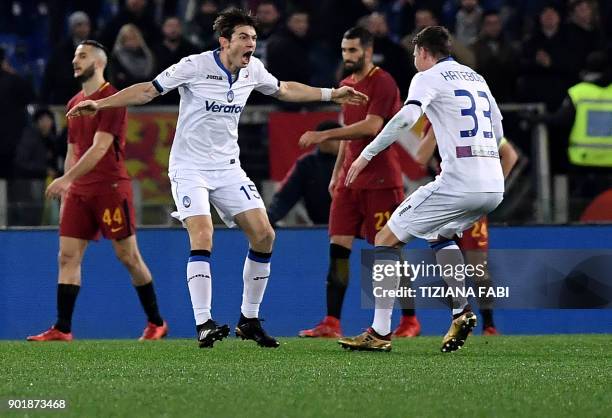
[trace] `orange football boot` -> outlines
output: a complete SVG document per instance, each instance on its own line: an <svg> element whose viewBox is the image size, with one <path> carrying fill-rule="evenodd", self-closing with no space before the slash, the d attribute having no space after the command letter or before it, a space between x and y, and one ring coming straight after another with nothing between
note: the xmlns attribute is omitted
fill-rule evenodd
<svg viewBox="0 0 612 418"><path fill-rule="evenodd" d="M322 321L313 328L300 331L298 335L300 337L315 338L342 338L342 331L340 325L340 320L332 316L326 316Z"/></svg>
<svg viewBox="0 0 612 418"><path fill-rule="evenodd" d="M139 341L150 340L159 340L167 336L168 332L168 326L165 320L161 326L159 326L154 324L150 322L148 322L144 330L142 335L139 339Z"/></svg>
<svg viewBox="0 0 612 418"><path fill-rule="evenodd" d="M64 333L56 329L54 325L52 327L45 331L37 335L28 336L26 341L64 341L68 342L73 340L73 336L72 333Z"/></svg>
<svg viewBox="0 0 612 418"><path fill-rule="evenodd" d="M500 334L496 329L496 328L492 326L488 326L483 329L482 335L485 336L491 336L500 335Z"/></svg>
<svg viewBox="0 0 612 418"><path fill-rule="evenodd" d="M406 338L419 336L421 331L421 327L419 322L416 316L402 316L398 327L394 330L393 335L395 337Z"/></svg>

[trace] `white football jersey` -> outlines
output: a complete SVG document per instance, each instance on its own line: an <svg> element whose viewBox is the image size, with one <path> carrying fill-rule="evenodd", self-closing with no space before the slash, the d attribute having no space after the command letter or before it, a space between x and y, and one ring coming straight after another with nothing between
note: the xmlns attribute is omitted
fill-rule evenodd
<svg viewBox="0 0 612 418"><path fill-rule="evenodd" d="M175 88L179 88L180 98L179 115L173 143L170 153L169 170L182 169L215 170L233 168L239 166L238 127L239 119L249 96L254 89L266 95L275 94L279 90L280 82L267 71L259 59L251 57L248 66L240 70L235 80L219 59L219 50L215 50L193 55L184 58L158 75L153 81L154 86L162 95Z"/></svg>
<svg viewBox="0 0 612 418"><path fill-rule="evenodd" d="M504 192L504 179L498 153L498 143L503 138L502 116L497 104L484 78L470 68L460 64L451 58L446 58L427 70L419 73L412 79L406 103L419 105L432 124L442 160L441 165L441 173L436 179L437 183L446 185L454 191L475 192Z"/></svg>

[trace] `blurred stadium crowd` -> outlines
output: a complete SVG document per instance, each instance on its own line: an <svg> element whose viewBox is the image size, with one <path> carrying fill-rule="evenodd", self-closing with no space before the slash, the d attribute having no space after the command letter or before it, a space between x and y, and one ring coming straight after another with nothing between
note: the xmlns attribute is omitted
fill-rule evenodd
<svg viewBox="0 0 612 418"><path fill-rule="evenodd" d="M482 73L499 102L543 102L551 114L560 108L569 88L589 74L609 72L607 57L612 49L612 0L279 0L5 0L0 5L0 159L0 178L13 179L47 178L61 172L61 159L65 149L65 138L56 128L46 105L65 105L80 87L73 78L71 63L75 47L81 40L93 38L104 44L109 52L108 79L119 89L137 82L149 80L184 56L217 47L217 42L211 26L218 12L229 6L238 6L252 11L259 19L259 36L256 54L279 79L297 81L319 86L337 85L341 74L339 43L345 30L354 25L364 25L375 35L374 62L394 76L404 97L415 69L412 62L411 39L423 27L439 24L447 26L454 35L454 52L456 59ZM568 170L567 142L551 147L553 172L564 172ZM153 104L177 105L179 98L176 92L156 99ZM250 103L269 103L264 96L255 96ZM553 134L563 127L551 123ZM572 120L561 136L567 137Z"/></svg>

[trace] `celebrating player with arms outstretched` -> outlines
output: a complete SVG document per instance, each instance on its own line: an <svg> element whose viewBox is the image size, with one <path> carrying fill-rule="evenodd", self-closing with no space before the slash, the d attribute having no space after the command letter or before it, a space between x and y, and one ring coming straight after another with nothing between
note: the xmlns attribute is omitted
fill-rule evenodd
<svg viewBox="0 0 612 418"><path fill-rule="evenodd" d="M97 239L101 231L104 237L110 239L117 256L129 272L149 321L141 339L159 339L165 337L169 329L159 314L150 271L140 255L135 235L134 213L131 184L125 165L126 108L105 110L94 117L68 119L68 149L64 175L51 183L46 190L47 197L61 197L59 269L57 296L58 319L54 326L41 334L28 337L28 341L72 340L71 325L73 311L81 283L81 264L89 240ZM107 61L107 56L103 46L95 41L88 40L82 42L76 49L73 61L74 75L82 84L82 90L68 102L68 110L81 102L107 97L118 91L106 81L103 74Z"/></svg>
<svg viewBox="0 0 612 418"><path fill-rule="evenodd" d="M471 69L454 61L450 56L450 35L444 27L432 26L422 30L413 40L415 65L420 72L413 78L405 105L365 149L351 167L345 181L350 185L372 158L398 138L404 129L410 129L424 112L433 125L442 159L440 175L432 182L420 188L411 195L395 210L386 226L376 236L376 263L383 265L399 261L399 253L393 250L415 237L427 239L435 251L437 264L454 267L444 270L444 279L449 286L456 290L452 308L453 319L449 330L443 339L442 352L455 351L463 345L469 333L476 325L477 319L466 299L460 295L465 282L454 274L463 263L463 257L454 239L481 217L496 208L503 199L504 181L498 151L498 142L503 138L502 116L485 80ZM366 332L354 338L345 338L338 341L342 346L354 349L387 351L391 349L390 332L393 298L377 298L373 324ZM386 288L397 289L399 277L390 275L386 279Z"/></svg>
<svg viewBox="0 0 612 418"><path fill-rule="evenodd" d="M69 112L69 116L88 114L106 108L147 103L157 96L178 87L181 98L177 128L170 156L169 175L179 218L187 228L190 239L191 251L187 266L187 280L194 312L199 343L201 347L211 347L215 341L225 338L230 331L227 325L218 325L211 317L211 279L210 264L213 228L210 210L211 202L228 225L238 224L248 237L250 247L244 264L243 277L244 287L240 318L235 333L243 338L255 340L260 346L279 347L279 342L264 331L258 318L260 306L270 273L270 259L275 236L257 189L240 166L237 132L239 118L249 96L254 89L284 101L304 102L320 100L359 104L368 100L366 96L349 87L335 89L321 89L294 82L280 82L266 70L260 60L252 56L256 46L255 20L237 8L220 13L213 26L219 35L220 49L186 57L157 76L152 82L135 84L108 98L82 103Z"/></svg>

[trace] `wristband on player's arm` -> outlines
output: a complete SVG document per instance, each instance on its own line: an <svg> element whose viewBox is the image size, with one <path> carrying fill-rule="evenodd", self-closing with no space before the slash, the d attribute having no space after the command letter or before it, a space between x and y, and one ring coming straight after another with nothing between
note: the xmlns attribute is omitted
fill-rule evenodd
<svg viewBox="0 0 612 418"><path fill-rule="evenodd" d="M333 88L321 88L321 101L322 101L326 102L331 101L332 98Z"/></svg>

